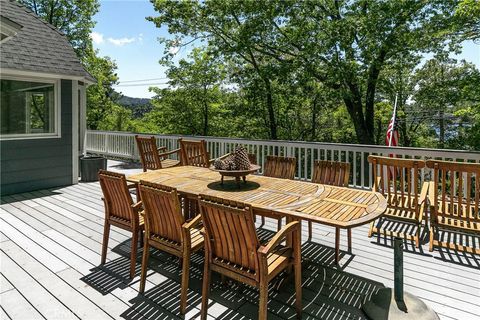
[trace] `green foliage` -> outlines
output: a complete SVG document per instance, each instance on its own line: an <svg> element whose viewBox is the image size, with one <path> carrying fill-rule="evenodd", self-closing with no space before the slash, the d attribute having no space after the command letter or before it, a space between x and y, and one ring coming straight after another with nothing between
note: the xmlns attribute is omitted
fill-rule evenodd
<svg viewBox="0 0 480 320"><path fill-rule="evenodd" d="M450 31L456 21L453 15L458 1L350 1L250 1L160 1L152 1L159 16L148 18L158 26L166 26L174 38L163 41L168 46L176 46L187 39L206 39L214 52L237 67L253 70L248 76L256 78L247 82L258 86L256 91L265 96L266 118L271 138L276 139L278 135L280 104L274 99L275 93L272 83L290 77L294 78L301 73L333 90L337 90L340 94L352 121L358 141L365 143L374 143L375 100L380 73L388 62L397 58L399 52L406 53L451 50L455 49L459 39Z"/></svg>
<svg viewBox="0 0 480 320"><path fill-rule="evenodd" d="M97 82L89 86L87 90L87 126L89 129L112 128L130 128L130 122L131 112L129 113L115 103L119 95L113 90L112 86L117 83L118 78L115 72L117 67L114 61L107 57L100 57L93 48L90 36L91 31L95 24L93 17L98 11L100 6L98 0L17 0L30 9L41 18L52 25L65 34L85 68L97 81ZM118 121L124 121L124 123L118 123Z"/></svg>
<svg viewBox="0 0 480 320"><path fill-rule="evenodd" d="M88 52L91 42L90 37L90 33L95 24L92 18L98 12L99 6L98 0L17 0L21 3L33 11L38 16L64 33L80 58L83 58Z"/></svg>
<svg viewBox="0 0 480 320"><path fill-rule="evenodd" d="M92 50L86 59L85 66L96 80L97 82L91 85L87 89L87 127L90 129L99 129L103 127L102 122L114 111L115 101L118 95L111 86L117 83L118 78L115 72L117 65L108 57L100 57Z"/></svg>

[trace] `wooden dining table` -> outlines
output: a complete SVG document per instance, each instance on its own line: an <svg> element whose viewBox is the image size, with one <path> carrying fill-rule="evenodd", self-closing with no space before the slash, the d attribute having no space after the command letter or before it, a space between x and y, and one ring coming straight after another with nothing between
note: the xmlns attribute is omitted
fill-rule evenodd
<svg viewBox="0 0 480 320"><path fill-rule="evenodd" d="M237 185L233 179L231 184L226 183L222 185L220 174L204 167L188 166L171 167L127 176L128 181L137 183L142 180L161 184L176 188L181 196L196 200L201 193L225 199L247 203L253 208L254 214L275 218L286 217L287 222L295 220L300 221L304 220L349 230L354 227L368 223L380 217L386 209L387 205L386 199L379 193L367 190L339 187L313 183L306 181L275 178L258 175L248 175L246 183ZM338 262L339 256L339 236L336 236L335 247L335 261ZM351 252L351 241L347 246Z"/></svg>

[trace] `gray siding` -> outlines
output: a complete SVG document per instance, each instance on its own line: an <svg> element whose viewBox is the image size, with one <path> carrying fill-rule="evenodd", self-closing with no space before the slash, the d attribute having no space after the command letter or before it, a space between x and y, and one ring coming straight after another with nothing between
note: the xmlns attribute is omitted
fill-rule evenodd
<svg viewBox="0 0 480 320"><path fill-rule="evenodd" d="M61 80L61 138L16 140L4 141L0 141L0 165L1 195L11 194L59 186L68 185L72 184L72 82L69 80Z"/></svg>

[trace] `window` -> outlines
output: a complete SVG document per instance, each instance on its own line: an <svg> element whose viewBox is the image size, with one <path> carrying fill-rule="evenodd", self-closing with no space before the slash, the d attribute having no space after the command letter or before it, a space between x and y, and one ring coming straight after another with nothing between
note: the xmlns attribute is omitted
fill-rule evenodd
<svg viewBox="0 0 480 320"><path fill-rule="evenodd" d="M54 136L58 136L58 110L56 94L57 90L57 85L55 81L48 81L46 80L39 82L31 80L29 81L5 79L1 79L1 102L0 106L1 112L1 138L16 138Z"/></svg>
<svg viewBox="0 0 480 320"><path fill-rule="evenodd" d="M11 20L3 16L0 16L0 42L2 42L7 39L15 35L22 27L22 26Z"/></svg>

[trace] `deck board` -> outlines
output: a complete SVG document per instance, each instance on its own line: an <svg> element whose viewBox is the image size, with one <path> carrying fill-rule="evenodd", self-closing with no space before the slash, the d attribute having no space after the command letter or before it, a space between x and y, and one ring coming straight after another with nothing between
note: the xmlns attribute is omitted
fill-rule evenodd
<svg viewBox="0 0 480 320"><path fill-rule="evenodd" d="M178 318L178 305L180 274L179 261L155 250L152 254L145 296L138 296L138 286L141 252L138 257L137 275L132 282L127 282L130 246L129 233L112 227L106 266L99 267L103 225L103 206L99 184L95 182L4 197L0 209L2 252L2 294L10 292L8 298L20 296L43 317L54 319L55 315L42 308L41 301L48 301L59 310L59 314L77 318L112 318L153 319ZM393 285L393 252L389 242L366 237L368 225L353 229L353 255L342 251L339 270L333 264L334 228L314 224L314 241L303 243L303 257L304 319L365 319L361 307L367 297L381 287ZM437 311L442 319L480 319L480 261L480 256L430 253L426 244L419 250L407 244L404 256L405 290L421 297ZM214 319L247 319L256 317L258 293L253 289L232 284L222 286L214 276L209 314ZM272 290L269 303L269 319L287 319L294 314L292 285L288 282L279 292ZM186 319L199 317L203 256L197 254L192 258L191 281ZM264 230L276 230L276 221L268 218ZM346 233L341 233L341 248L346 251ZM306 240L307 226L304 222L303 236ZM4 281L12 284L3 291ZM3 312L12 318L7 307ZM14 273L23 275L19 279Z"/></svg>

